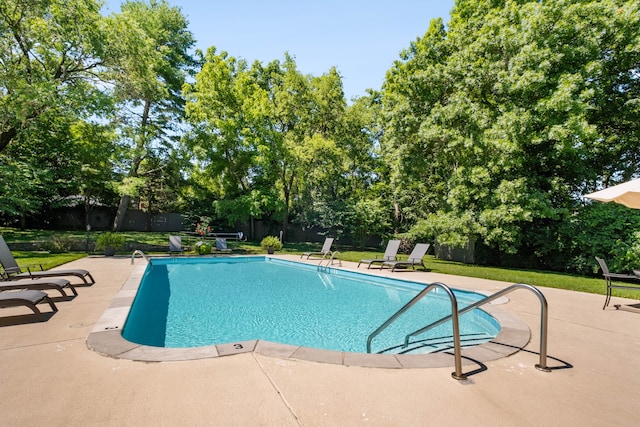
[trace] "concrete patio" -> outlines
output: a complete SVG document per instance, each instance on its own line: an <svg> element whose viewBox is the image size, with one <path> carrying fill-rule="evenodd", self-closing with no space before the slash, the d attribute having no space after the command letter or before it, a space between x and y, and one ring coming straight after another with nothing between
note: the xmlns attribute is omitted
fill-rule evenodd
<svg viewBox="0 0 640 427"><path fill-rule="evenodd" d="M640 313L615 309L612 305L638 302L614 297L611 308L601 309L605 296L541 288L549 304L548 366L553 370L547 374L534 368L539 359L540 304L533 293L514 291L502 307L524 321L531 330L531 342L522 350L508 357L477 364L464 364L467 381L457 381L451 378L452 367L387 369L324 363L266 355L257 351L227 356L185 361L143 362L104 356L87 348L87 337L143 259L132 266L130 258L87 257L64 266L90 269L97 282L93 287L77 287L79 296L69 301L56 301L59 311L44 322L34 322L25 308L0 309L0 426L50 425L55 426L231 425L238 426L346 426L363 424L379 426L423 425L531 426L535 425L582 426L636 426L640 421L637 405L640 390ZM510 284L498 282L424 272L382 272L406 279L428 282L440 281L457 288L495 292ZM345 268L355 269L355 264L345 263Z"/></svg>

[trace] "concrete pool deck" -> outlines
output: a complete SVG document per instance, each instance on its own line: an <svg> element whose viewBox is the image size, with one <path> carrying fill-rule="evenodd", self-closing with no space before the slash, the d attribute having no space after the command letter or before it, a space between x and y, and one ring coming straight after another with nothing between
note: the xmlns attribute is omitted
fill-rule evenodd
<svg viewBox="0 0 640 427"><path fill-rule="evenodd" d="M379 426L412 425L449 425L510 426L543 425L582 426L635 426L640 420L638 401L640 394L640 313L615 309L613 305L638 302L614 297L610 307L602 311L603 296L540 287L549 304L548 365L553 371L546 374L533 368L539 360L540 303L531 292L517 291L508 295L508 301L501 306L525 322L531 330L531 340L524 349L504 358L462 366L469 379L460 382L451 378L451 367L391 369L362 367L277 357L256 352L186 361L145 362L107 357L87 348L87 338L143 260L137 259L133 266L129 258L87 257L64 266L90 269L97 283L91 287L77 287L79 296L69 301L56 301L59 311L43 322L29 322L33 318L25 308L0 309L0 424L4 426L68 425L157 425L322 426L366 424ZM508 283L423 272L384 272L394 277L427 282L440 281L456 288L493 292L503 289ZM345 263L344 268L355 269L355 264Z"/></svg>

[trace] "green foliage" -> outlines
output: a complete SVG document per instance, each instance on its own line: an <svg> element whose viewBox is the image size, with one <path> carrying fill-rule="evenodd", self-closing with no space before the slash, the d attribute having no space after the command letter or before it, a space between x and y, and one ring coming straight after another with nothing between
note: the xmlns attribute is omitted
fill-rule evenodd
<svg viewBox="0 0 640 427"><path fill-rule="evenodd" d="M282 249L282 244L277 236L266 236L261 240L260 245L263 249L267 249L272 248L275 250L279 250Z"/></svg>
<svg viewBox="0 0 640 427"><path fill-rule="evenodd" d="M369 237L381 234L389 227L389 215L380 199L371 200L363 199L354 201L349 210L350 214L346 219L346 227L359 247L363 247Z"/></svg>
<svg viewBox="0 0 640 427"><path fill-rule="evenodd" d="M13 216L28 213L34 213L38 211L42 205L42 201L38 196L38 191L41 185L40 175L37 170L33 170L30 165L20 162L15 162L10 159L0 155L0 193L2 196L0 199L0 214L9 215Z"/></svg>
<svg viewBox="0 0 640 427"><path fill-rule="evenodd" d="M257 217L282 219L285 231L292 211L304 218L313 208L314 202L335 196L335 178L345 174L346 156L334 137L338 132L345 107L341 81L335 69L319 77L305 76L298 70L294 59L286 53L283 63L274 61L266 65L256 62L250 68L246 62L210 48L205 56L201 71L197 74L195 84L184 86L184 93L187 99L186 113L193 130L183 140L187 149L192 152L197 162L191 178L201 187L210 193L216 213L230 223Z"/></svg>
<svg viewBox="0 0 640 427"><path fill-rule="evenodd" d="M617 240L613 252L614 256L612 266L611 264L612 271L621 272L626 272L630 273L633 270L640 270L640 232L636 232L628 241Z"/></svg>
<svg viewBox="0 0 640 427"><path fill-rule="evenodd" d="M69 252L71 250L74 240L71 236L63 235L56 235L42 243L41 248L53 254L57 254Z"/></svg>
<svg viewBox="0 0 640 427"><path fill-rule="evenodd" d="M433 21L424 36L411 44L387 75L383 95L385 130L382 144L385 161L390 167L390 182L400 215L415 224L412 233L435 237L443 243L461 246L470 239L487 248L493 261L560 268L572 250L569 242L556 237L581 209L575 198L591 189L599 176L606 183L612 175L629 178L640 169L638 121L639 116L640 83L637 77L640 48L635 29L640 25L640 14L638 2L583 1L549 2L527 1L491 2L459 1L446 30L440 20ZM587 265L575 259L574 266ZM560 259L558 249L565 251Z"/></svg>
<svg viewBox="0 0 640 427"><path fill-rule="evenodd" d="M108 113L110 104L100 89L95 84L105 70L107 25L100 11L100 2L92 0L74 0L24 1L8 0L0 3L0 76L0 167L0 189L11 186L11 190L3 192L2 212L20 217L23 221L38 215L44 215L49 208L62 204L67 198L78 194L83 180L81 172L86 164L79 152L72 128L78 122L90 122ZM93 154L95 159L107 157L107 150L97 150Z"/></svg>
<svg viewBox="0 0 640 427"><path fill-rule="evenodd" d="M121 197L120 208L114 222L114 229L120 229L131 197L138 198L142 209L151 212L171 209L179 205L176 201L178 192L171 188L180 184L182 159L174 154L174 145L177 141L176 130L183 117L184 100L182 96L182 87L196 62L188 53L195 42L191 33L187 28L188 22L178 7L170 6L166 0L150 1L133 0L123 3L121 13L108 17L111 27L109 49L112 61L108 76L114 84L113 97L118 107L114 123L118 130L120 148L118 155L121 169L127 177L117 186Z"/></svg>
<svg viewBox="0 0 640 427"><path fill-rule="evenodd" d="M96 249L103 250L108 248L119 249L124 245L125 239L124 235L122 233L110 232L105 232L100 234L96 240Z"/></svg>
<svg viewBox="0 0 640 427"><path fill-rule="evenodd" d="M209 243L205 241L198 241L195 245L195 251L200 255L206 255L211 253L212 249L212 245Z"/></svg>
<svg viewBox="0 0 640 427"><path fill-rule="evenodd" d="M98 105L95 98L97 91L90 85L101 70L106 39L99 1L90 0L59 0L39 1L5 0L0 3L0 61L3 65L0 70L0 153L11 144L27 144L31 135L47 129L53 130L55 121L61 117L91 115Z"/></svg>
<svg viewBox="0 0 640 427"><path fill-rule="evenodd" d="M345 103L340 74L334 67L320 76L303 75L292 55L263 64L233 57L212 47L196 61L189 53L194 41L185 16L166 1L125 1L121 12L105 17L99 13L101 3L93 0L49 0L43 2L8 0L0 3L0 147L0 215L9 221L48 220L49 209L81 200L87 212L98 203L113 206L121 195L120 216L133 204L145 211L179 210L188 218L210 217L215 226L262 220L322 229L335 236L349 236L361 247L371 235L402 235L414 240L462 246L473 240L483 263L594 273L596 255L605 257L613 268L629 269L638 261L636 233L640 228L636 212L605 205L580 203L581 194L635 177L640 169L640 81L638 77L640 5L633 1L457 1L448 24L434 19L422 37L410 43L390 69L381 91Z"/></svg>

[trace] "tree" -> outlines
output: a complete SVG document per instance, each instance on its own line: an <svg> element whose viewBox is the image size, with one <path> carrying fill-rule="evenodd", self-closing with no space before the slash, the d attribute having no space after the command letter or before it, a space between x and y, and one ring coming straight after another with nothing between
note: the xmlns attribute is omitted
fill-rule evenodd
<svg viewBox="0 0 640 427"><path fill-rule="evenodd" d="M28 140L30 133L40 127L47 127L54 117L68 115L71 111L77 116L89 116L94 113L96 89L93 85L98 79L104 63L105 49L105 22L99 12L101 3L94 0L4 0L0 6L0 153L17 140L18 145Z"/></svg>
<svg viewBox="0 0 640 427"><path fill-rule="evenodd" d="M209 209L215 206L218 216L227 218L229 224L260 216L277 208L277 196L272 193L273 182L265 179L258 160L261 141L259 137L263 132L267 114L268 92L259 85L255 76L258 63L250 70L246 62L229 56L226 52L218 53L214 47L207 50L202 68L192 85L185 85L184 92L187 102L186 110L188 123L192 126L189 132L183 139L183 143L196 162L191 179L208 193Z"/></svg>
<svg viewBox="0 0 640 427"><path fill-rule="evenodd" d="M518 253L521 260L530 256L535 264L549 248L545 244L576 207L575 195L585 190L585 184L605 172L626 174L637 169L638 136L637 117L639 48L634 31L640 18L637 2L583 1L544 2L467 0L457 2L447 31L438 20L433 22L424 37L414 42L388 74L384 94L386 128L384 143L396 182L412 182L398 191L404 212L413 215L422 233L427 230L441 242L460 246L469 238L478 239L492 249L493 262L499 262L500 254ZM614 115L611 108L619 109Z"/></svg>
<svg viewBox="0 0 640 427"><path fill-rule="evenodd" d="M341 109L330 139L315 137L305 144L306 149L310 151L305 158L315 160L302 162L305 169L304 184L294 207L296 222L307 227L316 227L333 237L349 236L360 245L364 244L367 238L380 232L386 234L388 230L391 208L385 196L387 187L382 183L383 170L377 149L381 131L379 122L380 98L378 94L373 93L368 96L358 98L348 107ZM368 219L375 217L377 224L372 227Z"/></svg>
<svg viewBox="0 0 640 427"><path fill-rule="evenodd" d="M127 1L122 6L122 13L111 17L115 30L111 38L111 50L117 62L111 75L115 84L113 94L120 108L119 127L121 143L129 149L122 166L128 178L121 190L121 198L114 224L114 230L120 229L132 196L140 194L141 187L150 187L145 178L165 167L165 162L170 156L183 113L184 103L182 96L182 87L195 62L188 52L194 43L193 35L187 30L188 23L178 7L172 7L165 1L150 0L148 4L143 1Z"/></svg>
<svg viewBox="0 0 640 427"><path fill-rule="evenodd" d="M117 194L115 186L116 180L113 162L115 147L113 133L109 126L104 124L96 124L79 121L70 127L71 138L74 142L74 150L75 157L70 163L74 170L74 177L72 181L77 185L69 195L81 197L85 213L85 226L91 225L89 220L92 209L97 205L101 204L109 206L117 202Z"/></svg>
<svg viewBox="0 0 640 427"><path fill-rule="evenodd" d="M188 119L193 128L185 142L198 161L200 170L217 199L214 204L219 213L233 220L272 216L282 220L282 229L286 230L292 209L300 206L305 190L329 176L338 168L338 176L343 174L344 160L332 138L339 126L345 103L340 78L335 69L320 77L305 76L298 71L293 57L286 55L283 62L273 61L265 66L257 61L249 68L246 62L229 56L225 51L219 54L212 48L207 52L204 65L194 84L186 87Z"/></svg>

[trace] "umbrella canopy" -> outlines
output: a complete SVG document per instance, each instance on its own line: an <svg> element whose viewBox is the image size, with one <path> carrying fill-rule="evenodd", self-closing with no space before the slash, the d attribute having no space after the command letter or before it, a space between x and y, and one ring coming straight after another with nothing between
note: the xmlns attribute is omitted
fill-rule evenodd
<svg viewBox="0 0 640 427"><path fill-rule="evenodd" d="M619 203L631 208L640 209L640 179L636 179L592 193L583 196L584 197L604 202L614 202Z"/></svg>

